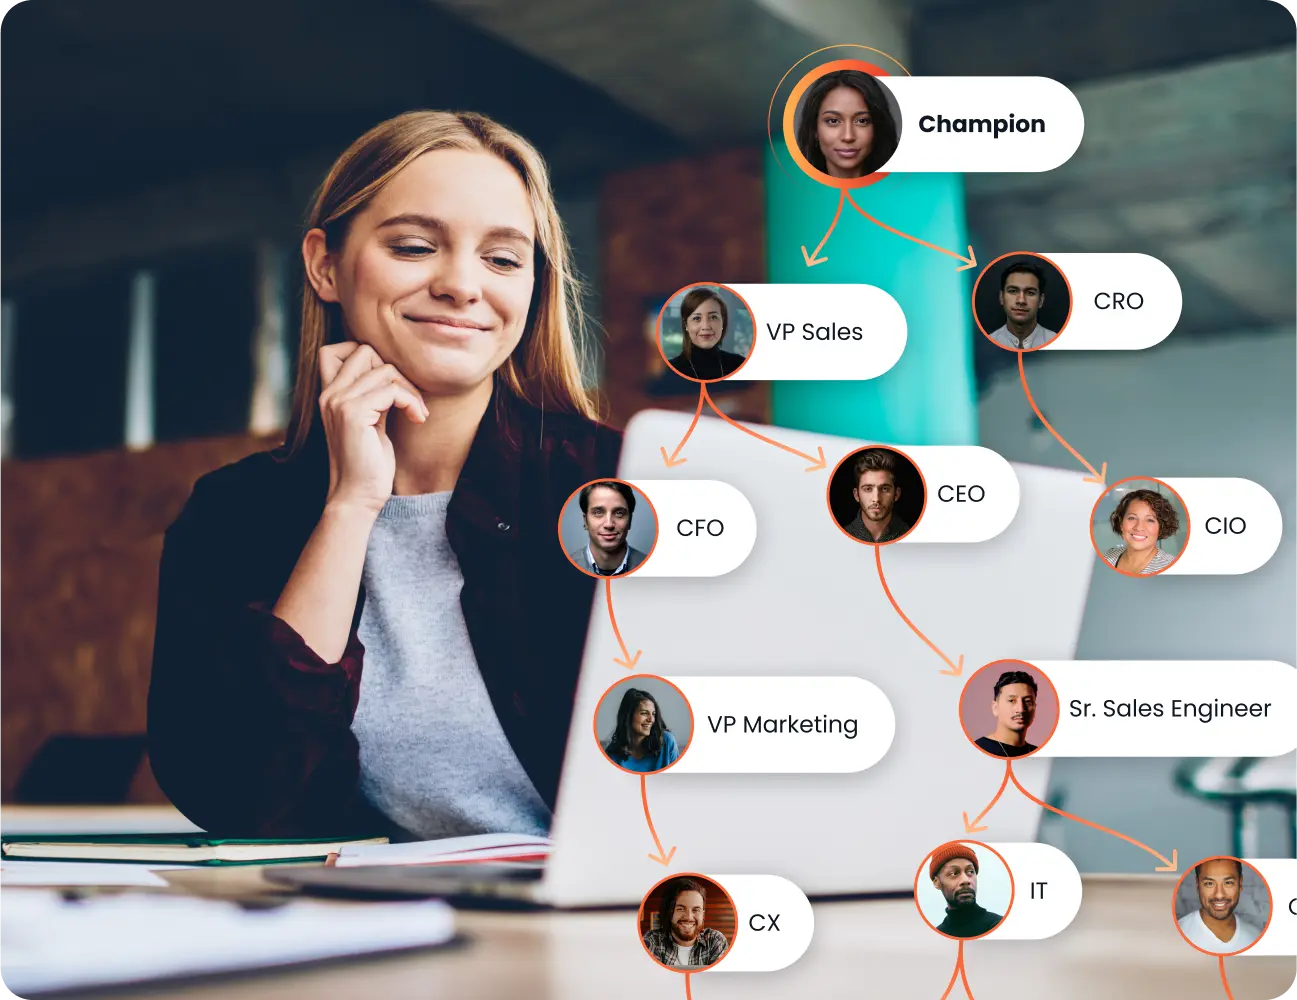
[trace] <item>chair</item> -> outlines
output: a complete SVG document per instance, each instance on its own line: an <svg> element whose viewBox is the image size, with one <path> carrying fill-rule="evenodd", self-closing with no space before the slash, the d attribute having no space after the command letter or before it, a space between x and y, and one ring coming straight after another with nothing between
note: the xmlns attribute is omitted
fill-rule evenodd
<svg viewBox="0 0 1297 1000"><path fill-rule="evenodd" d="M1288 814L1287 834L1289 839L1287 857L1297 856L1297 770L1291 754L1276 757L1189 759L1182 761L1175 771L1174 781L1179 790L1200 799L1219 804L1230 811L1232 823L1231 850L1234 857L1258 857L1260 850L1259 808L1263 805L1275 804L1285 808Z"/></svg>
<svg viewBox="0 0 1297 1000"><path fill-rule="evenodd" d="M15 788L14 802L24 804L116 804L125 802L135 775L144 757L146 746L145 734L111 735L55 734L42 745L19 778Z"/></svg>

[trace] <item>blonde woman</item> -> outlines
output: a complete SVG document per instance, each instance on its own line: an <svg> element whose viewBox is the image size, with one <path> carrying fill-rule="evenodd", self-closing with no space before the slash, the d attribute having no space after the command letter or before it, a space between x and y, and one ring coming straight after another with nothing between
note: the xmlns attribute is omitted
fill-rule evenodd
<svg viewBox="0 0 1297 1000"><path fill-rule="evenodd" d="M573 332L579 320L568 248L542 159L527 141L479 114L418 111L386 121L359 138L333 165L314 200L302 246L305 274L299 367L290 425L282 449L249 457L201 478L164 543L149 714L150 759L161 788L190 819L210 831L266 836L326 836L374 833L425 839L485 832L545 833L550 821L592 596L592 579L572 570L554 536L561 507L574 488L615 471L621 435L594 421L592 403L581 383Z"/></svg>

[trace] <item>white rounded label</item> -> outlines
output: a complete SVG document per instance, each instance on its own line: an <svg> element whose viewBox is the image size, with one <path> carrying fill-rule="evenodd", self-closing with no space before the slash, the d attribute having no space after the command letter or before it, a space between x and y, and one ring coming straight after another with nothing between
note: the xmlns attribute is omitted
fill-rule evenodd
<svg viewBox="0 0 1297 1000"><path fill-rule="evenodd" d="M787 879L772 875L708 875L729 894L736 910L737 924L735 939L724 958L710 972L768 972L785 968L802 956L811 942L814 930L814 916L811 905L800 888Z"/></svg>
<svg viewBox="0 0 1297 1000"><path fill-rule="evenodd" d="M1068 161L1079 147L1084 131L1084 114L1074 94L1062 84L1046 77L986 77L886 76L882 81L897 99L901 118L901 134L897 150L882 168L883 172L1038 172L1051 170Z"/></svg>
<svg viewBox="0 0 1297 1000"><path fill-rule="evenodd" d="M1069 926L1079 910L1082 898L1082 885L1078 870L1067 855L1050 845L1038 843L988 843L1004 858L1012 875L1014 887L1013 903L1003 922L986 936L983 940L1036 940L1051 937Z"/></svg>
<svg viewBox="0 0 1297 1000"><path fill-rule="evenodd" d="M1258 956L1297 956L1297 859L1259 859L1245 858L1264 878L1270 890L1272 915L1268 926L1259 940L1250 948L1236 957L1243 958Z"/></svg>
<svg viewBox="0 0 1297 1000"><path fill-rule="evenodd" d="M1010 464L996 452L979 446L919 446L895 445L895 449L903 453L917 468L922 477L925 497L922 515L911 531L896 544L958 542L962 543L986 541L1000 534L1012 521L1018 509L1020 490L1017 478ZM831 467L869 446L839 438L824 438L824 450Z"/></svg>
<svg viewBox="0 0 1297 1000"><path fill-rule="evenodd" d="M865 380L879 377L893 367L905 349L907 334L906 318L897 301L884 290L868 284L739 284L727 286L744 299L753 314L755 342L750 358L731 380Z"/></svg>
<svg viewBox="0 0 1297 1000"><path fill-rule="evenodd" d="M1091 661L1032 661L1052 681L1060 702L1058 725L1038 754L1048 757L1265 757L1288 753L1297 748L1297 669L1276 661L1167 661L1163 662Z"/></svg>
<svg viewBox="0 0 1297 1000"><path fill-rule="evenodd" d="M895 733L895 715L889 700L877 686L859 677L725 677L667 676L687 697L693 716L692 738L687 752L663 777L684 773L847 773L861 771L880 761L889 748Z"/></svg>
<svg viewBox="0 0 1297 1000"><path fill-rule="evenodd" d="M1262 566L1275 554L1282 536L1282 516L1278 504L1265 488L1250 480L1238 478L1162 478L1163 482L1179 494L1189 515L1190 534L1182 555L1161 575L1195 574L1199 575L1248 573Z"/></svg>
<svg viewBox="0 0 1297 1000"><path fill-rule="evenodd" d="M657 542L650 556L636 572L634 576L683 577L713 577L728 573L743 563L751 551L756 539L756 517L749 501L738 489L726 483L714 480L636 480L631 481L651 502L657 518Z"/></svg>
<svg viewBox="0 0 1297 1000"><path fill-rule="evenodd" d="M1154 257L1139 253L1054 253L1042 251L1042 255L1057 266L1068 282L1071 309L1065 329L1041 350L1136 350L1151 347L1165 339L1175 328L1182 310L1182 292L1176 276L1166 264Z"/></svg>

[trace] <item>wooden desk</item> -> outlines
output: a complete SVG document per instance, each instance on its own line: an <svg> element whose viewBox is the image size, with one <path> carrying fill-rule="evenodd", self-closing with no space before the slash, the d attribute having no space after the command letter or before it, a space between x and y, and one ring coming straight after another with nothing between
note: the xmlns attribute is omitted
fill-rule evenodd
<svg viewBox="0 0 1297 1000"><path fill-rule="evenodd" d="M684 997L683 976L659 968L646 957L635 936L632 910L585 913L460 913L460 928L471 940L459 950L405 954L285 971L258 973L181 986L160 986L116 993L122 997L244 1000L394 998L535 998L539 1000L658 1000ZM1172 881L1165 877L1087 877L1083 906L1074 923L1057 937L1037 942L971 942L966 948L966 963L973 994L981 1000L1142 1000L1160 996L1179 1000L1224 1000L1215 961L1183 944L1168 915ZM910 900L819 904L815 907L816 931L808 952L789 969L769 974L699 973L692 979L695 1000L795 998L799 1000L940 1000L954 966L956 945L924 928ZM1226 961L1235 1000L1273 1000L1291 986L1297 966L1292 958L1235 958ZM259 894L278 891L263 882L258 868L165 871L171 890L210 896ZM340 920L361 903L336 902ZM957 986L951 998L964 996Z"/></svg>
<svg viewBox="0 0 1297 1000"><path fill-rule="evenodd" d="M6 805L0 808L0 832L11 835L56 834L82 834L91 828L100 834L134 833L187 834L202 831L173 806L166 804L153 805L124 805L108 806L90 805L50 806Z"/></svg>

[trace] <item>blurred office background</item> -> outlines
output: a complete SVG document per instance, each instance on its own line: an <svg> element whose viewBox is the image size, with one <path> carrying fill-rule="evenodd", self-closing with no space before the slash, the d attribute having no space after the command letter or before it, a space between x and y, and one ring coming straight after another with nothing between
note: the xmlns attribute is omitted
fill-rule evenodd
<svg viewBox="0 0 1297 1000"><path fill-rule="evenodd" d="M334 156L372 123L413 107L474 108L529 136L548 159L597 322L589 370L614 425L646 406L692 407L692 397L663 391L648 320L675 289L691 281L858 280L893 290L910 316L910 364L872 385L815 386L819 401L790 386L751 385L721 397L736 416L930 444L979 441L1013 460L1075 468L1027 407L1010 357L976 338L965 308L973 273L848 214L825 251L831 263L806 271L797 246L816 243L833 211L832 194L784 174L765 144L765 114L773 86L794 62L818 47L851 40L890 52L918 75L1047 75L1072 86L1086 113L1085 143L1069 163L1050 173L891 178L869 191L869 209L897 226L920 208L934 220L916 236L972 243L981 262L1012 250L1148 252L1170 264L1184 291L1183 317L1172 337L1150 351L1033 355L1031 384L1048 417L1086 457L1122 475L1241 476L1260 482L1280 501L1288 531L1271 563L1244 578L1166 578L1151 585L1096 570L1078 654L1083 659L1296 659L1294 253L1294 19L1272 0L1172 0L1010 3L997 0L673 0L641 5L585 0L238 0L198 6L151 0L28 0L9 11L0 34L3 394L3 799L99 798L160 799L141 754L161 536L199 474L275 442L286 416L296 344L300 224L313 188ZM1293 853L1293 757L1266 774L1238 761L1080 760L1055 764L1052 801L1190 858L1230 850L1237 833L1253 857ZM1076 824L1046 820L1043 836L1064 847L1083 871L1146 871L1144 853ZM883 426L870 395L915 379ZM859 415L844 427L826 405ZM920 297L906 279L925 274ZM943 299L949 315L923 311Z"/></svg>

